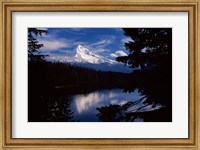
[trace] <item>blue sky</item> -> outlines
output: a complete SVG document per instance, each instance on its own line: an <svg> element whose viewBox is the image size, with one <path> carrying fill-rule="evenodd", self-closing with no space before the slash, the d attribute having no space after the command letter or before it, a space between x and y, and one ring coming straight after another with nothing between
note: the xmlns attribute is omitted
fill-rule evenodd
<svg viewBox="0 0 200 150"><path fill-rule="evenodd" d="M44 45L44 47L40 49L40 52L44 54L44 53L58 58L58 59L65 56L71 51L73 50L80 44L87 48L91 51L95 53L114 60L117 56L125 55L127 53L128 55L128 50L125 50L124 43L131 40L131 39L123 34L123 30L120 28L41 28L48 30L48 34L36 38Z"/></svg>

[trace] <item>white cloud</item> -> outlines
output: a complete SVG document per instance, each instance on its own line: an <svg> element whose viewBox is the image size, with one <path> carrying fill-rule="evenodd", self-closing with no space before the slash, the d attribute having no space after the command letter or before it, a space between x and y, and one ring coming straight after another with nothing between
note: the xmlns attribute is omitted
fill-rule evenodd
<svg viewBox="0 0 200 150"><path fill-rule="evenodd" d="M48 50L46 51L56 50L61 48L65 48L70 47L69 43L67 41L63 41L58 39L59 40L41 40L40 43L41 43L45 46L40 49L43 50Z"/></svg>
<svg viewBox="0 0 200 150"><path fill-rule="evenodd" d="M126 56L128 55L124 52L119 50L120 51L116 51L115 53L120 56Z"/></svg>
<svg viewBox="0 0 200 150"><path fill-rule="evenodd" d="M107 51L108 53L109 50L105 48L98 48L95 50L91 50L96 53L106 52Z"/></svg>
<svg viewBox="0 0 200 150"><path fill-rule="evenodd" d="M114 52L116 53L111 53L110 56L115 58L121 56L126 56L128 55L124 52L120 50L118 51Z"/></svg>
<svg viewBox="0 0 200 150"><path fill-rule="evenodd" d="M104 52L109 51L106 47L113 42L114 38L114 37L115 36L111 37L108 39L103 39L91 44L89 44L85 43L85 47L92 51L96 53L100 53Z"/></svg>
<svg viewBox="0 0 200 150"><path fill-rule="evenodd" d="M111 53L110 56L115 58L118 57L115 53Z"/></svg>
<svg viewBox="0 0 200 150"><path fill-rule="evenodd" d="M112 40L106 39L102 40L101 40L95 43L89 45L90 47L97 46L106 46L111 43L112 43Z"/></svg>
<svg viewBox="0 0 200 150"><path fill-rule="evenodd" d="M44 45L45 46L40 49L40 50L44 52L45 50L45 52L48 51L53 51L57 50L61 48L69 48L71 45L72 41L59 37L57 36L59 36L58 33L59 30L54 30L50 32L49 32L46 34L45 34L42 36L37 37L37 38L39 42L40 43Z"/></svg>
<svg viewBox="0 0 200 150"><path fill-rule="evenodd" d="M64 55L60 54L62 55L56 54L48 54L50 55L44 58L48 61L52 61L53 63L53 61L66 62L71 62L72 60L72 58L67 56L68 55Z"/></svg>

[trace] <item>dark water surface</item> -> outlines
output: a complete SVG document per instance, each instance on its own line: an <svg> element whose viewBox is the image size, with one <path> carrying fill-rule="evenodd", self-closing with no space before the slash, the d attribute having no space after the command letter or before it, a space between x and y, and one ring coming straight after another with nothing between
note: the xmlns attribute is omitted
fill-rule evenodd
<svg viewBox="0 0 200 150"><path fill-rule="evenodd" d="M136 89L130 92L126 92L122 89L116 88L118 89L110 89L98 90L88 93L77 94L71 95L57 92L57 94L49 93L48 95L39 97L39 100L36 101L34 97L29 101L29 114L28 121L31 122L93 122L171 122L171 108L158 102L154 103L154 98L150 96L146 95L140 90L136 88ZM153 101L149 104L148 101Z"/></svg>
<svg viewBox="0 0 200 150"><path fill-rule="evenodd" d="M70 107L73 113L74 119L78 120L82 122L98 122L99 120L98 115L97 117L98 112L97 108L103 107L110 106L120 105L121 106L129 102L133 102L138 100L142 98L142 97L138 92L138 90L134 90L136 91L130 93L126 93L121 89L112 89L110 90L105 90L95 91L88 94L85 94L75 95L71 97L71 103ZM130 112L136 110L140 107L144 106L145 105L142 100L141 102L136 105L133 106L123 111ZM141 112L146 111L154 110L159 108L162 107L158 105L154 108L151 107L151 105L149 105L140 110ZM134 121L143 121L143 119L139 117L138 117L133 120Z"/></svg>

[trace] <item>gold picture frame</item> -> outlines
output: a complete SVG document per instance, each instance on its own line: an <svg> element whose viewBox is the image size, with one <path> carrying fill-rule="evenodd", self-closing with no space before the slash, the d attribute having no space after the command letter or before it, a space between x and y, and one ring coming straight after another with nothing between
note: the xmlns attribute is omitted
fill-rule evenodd
<svg viewBox="0 0 200 150"><path fill-rule="evenodd" d="M0 80L1 86L0 111L0 117L1 121L0 126L0 149L5 150L14 150L37 149L49 149L53 150L76 149L136 149L146 150L167 149L176 150L180 149L185 150L200 150L200 125L199 96L199 90L200 54L200 49L199 45L200 41L200 1L198 0L144 0L139 1L135 0L108 0L110 1L104 0L99 1L91 0L43 0L45 1L37 0L1 0L0 5L1 11L0 15L1 19L0 26L0 33L2 33L0 37L1 44L0 45L0 68L1 76ZM11 135L12 128L11 123L12 118L11 113L12 102L11 69L12 65L11 61L12 55L11 32L12 34L12 12L26 12L24 11L36 12L43 11L43 12L84 11L90 12L95 11L99 12L104 11L104 12L115 11L136 11L141 12L145 11L156 12L162 11L163 12L189 12L189 138L185 139L118 139L45 139L36 139L24 138L14 139Z"/></svg>

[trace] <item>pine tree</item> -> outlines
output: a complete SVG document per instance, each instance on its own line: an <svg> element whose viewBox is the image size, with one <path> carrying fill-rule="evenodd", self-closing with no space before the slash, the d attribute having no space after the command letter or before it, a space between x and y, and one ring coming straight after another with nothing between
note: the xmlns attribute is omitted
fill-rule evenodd
<svg viewBox="0 0 200 150"><path fill-rule="evenodd" d="M124 28L124 33L125 35L130 37L132 40L127 43L124 44L124 45L128 51L129 49L129 56L117 57L117 61L122 62L129 65L133 68L139 67L142 69L165 67L171 68L172 56L172 29L170 28Z"/></svg>
<svg viewBox="0 0 200 150"><path fill-rule="evenodd" d="M43 44L39 43L39 41L35 38L38 36L42 36L43 34L47 34L47 31L45 30L43 30L35 28L28 28L28 55L29 61L42 61L44 59L45 55L41 55L39 51L40 48L43 47Z"/></svg>

